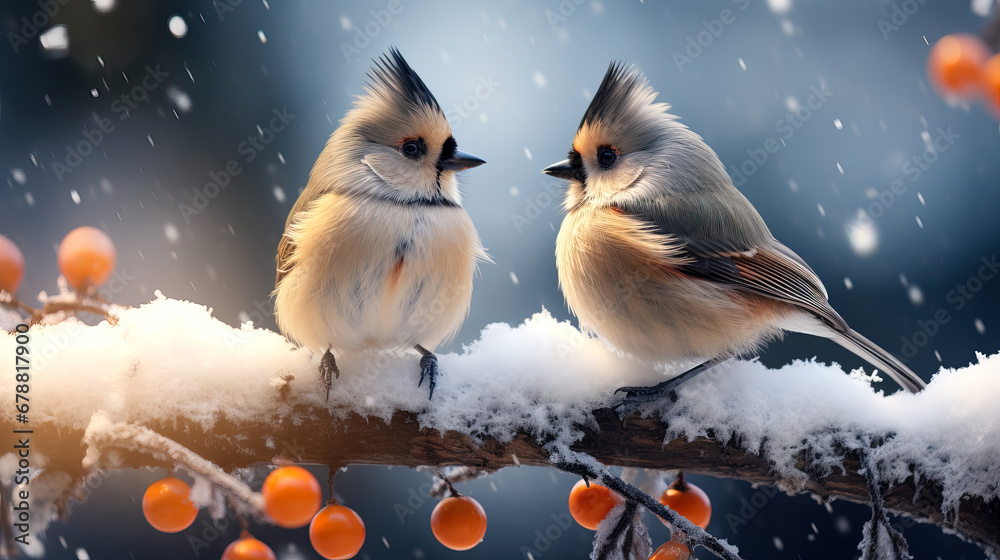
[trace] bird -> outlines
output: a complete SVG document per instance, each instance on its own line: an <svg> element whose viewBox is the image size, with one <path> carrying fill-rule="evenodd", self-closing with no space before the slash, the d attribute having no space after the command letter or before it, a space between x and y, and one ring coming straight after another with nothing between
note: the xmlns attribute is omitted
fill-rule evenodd
<svg viewBox="0 0 1000 560"><path fill-rule="evenodd" d="M828 338L877 367L910 392L918 392L926 383L901 361L848 326L828 302L828 292L812 268L790 248L776 240L755 208L735 186L715 152L694 132L669 113L670 105L656 101L657 95L644 74L622 62L611 63L577 129L568 158L543 169L544 173L570 182L562 205L566 214L555 242L559 285L569 307L585 331L596 333L621 351L653 364L696 359L700 364L653 387L621 387L625 399L618 405L628 407L669 397L675 400L678 385L731 358L754 355L767 343L790 331Z"/></svg>
<svg viewBox="0 0 1000 560"><path fill-rule="evenodd" d="M419 387L427 379L431 399L439 376L435 347L454 337L469 312L474 277L479 263L489 261L471 218L463 207L455 173L485 164L482 158L460 151L440 104L395 46L372 63L366 85L327 142L310 173L307 184L290 211L277 250L275 288L272 294L277 325L286 338L321 355L319 368L329 396L333 376L341 376L334 354L415 349L421 355Z"/></svg>

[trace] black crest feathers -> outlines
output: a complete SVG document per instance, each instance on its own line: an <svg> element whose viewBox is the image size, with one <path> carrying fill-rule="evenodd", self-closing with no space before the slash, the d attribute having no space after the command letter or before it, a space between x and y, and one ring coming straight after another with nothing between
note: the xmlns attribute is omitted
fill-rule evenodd
<svg viewBox="0 0 1000 560"><path fill-rule="evenodd" d="M625 114L634 107L636 98L645 94L651 93L649 83L643 75L623 62L612 62L607 72L585 113L580 123L579 128L587 124L593 124L600 121L610 121Z"/></svg>
<svg viewBox="0 0 1000 560"><path fill-rule="evenodd" d="M441 111L439 104L422 80L408 64L396 47L391 47L388 53L381 56L374 64L368 73L370 81L369 91L373 94L379 96L397 96L416 106L423 105Z"/></svg>

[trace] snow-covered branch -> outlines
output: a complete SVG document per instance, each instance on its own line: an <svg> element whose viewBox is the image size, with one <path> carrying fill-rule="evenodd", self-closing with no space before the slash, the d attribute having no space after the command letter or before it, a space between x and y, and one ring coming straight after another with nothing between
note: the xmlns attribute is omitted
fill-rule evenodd
<svg viewBox="0 0 1000 560"><path fill-rule="evenodd" d="M754 361L730 361L680 388L678 402L657 405L622 420L609 406L617 386L651 384L665 373L614 354L601 343L542 313L517 326L491 325L463 353L440 355L442 374L433 402L417 389L417 356L382 354L340 357L341 374L327 403L317 369L318 357L290 345L278 334L247 325L235 329L210 317L211 311L199 305L164 298L120 313L117 325L86 326L72 320L30 329L32 451L49 480L78 480L87 474L85 436L91 454L102 453L102 464L179 466L178 456L165 450L159 454L101 427L129 425L147 436L154 432L226 471L280 459L337 466L350 464L463 465L486 470L522 465L554 466L553 449L567 449L594 457L603 464L687 471L775 486L790 492L869 503L869 483L861 473L875 477L886 509L944 526L995 555L1000 548L1000 389L1000 356L980 357L978 364L956 370L941 370L922 394L881 395L860 372L848 376L840 367L801 361L773 371ZM13 356L16 343L12 335L0 335L0 356ZM13 371L2 372L0 392L13 394ZM11 462L0 458L0 473L6 481ZM4 424L16 420L9 407L0 412ZM2 449L12 449L9 431L0 436Z"/></svg>

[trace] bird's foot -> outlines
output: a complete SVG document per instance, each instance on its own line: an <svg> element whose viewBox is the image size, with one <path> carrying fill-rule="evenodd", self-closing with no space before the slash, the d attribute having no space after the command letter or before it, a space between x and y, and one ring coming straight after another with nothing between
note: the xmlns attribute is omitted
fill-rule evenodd
<svg viewBox="0 0 1000 560"><path fill-rule="evenodd" d="M429 399L432 399L436 384L437 378L439 374L438 361L436 355L431 352L426 352L420 359L421 374L417 387L421 387L426 377L428 381L429 389Z"/></svg>
<svg viewBox="0 0 1000 560"><path fill-rule="evenodd" d="M720 355L702 363L670 379L650 387L624 387L617 389L614 393L625 392L624 400L613 407L623 416L635 411L640 405L661 400L665 397L669 397L672 403L676 403L678 399L676 389L682 384L703 372L728 359L729 355Z"/></svg>
<svg viewBox="0 0 1000 560"><path fill-rule="evenodd" d="M672 379L653 386L643 387L622 387L616 390L614 394L624 393L624 397L620 403L616 404L613 408L620 413L626 415L634 411L641 405L659 401L665 398L669 398L671 403L677 402L678 396L675 390L680 383L675 379Z"/></svg>
<svg viewBox="0 0 1000 560"><path fill-rule="evenodd" d="M326 391L326 399L328 402L334 376L339 379L340 372L333 354L328 347L321 359L319 369Z"/></svg>

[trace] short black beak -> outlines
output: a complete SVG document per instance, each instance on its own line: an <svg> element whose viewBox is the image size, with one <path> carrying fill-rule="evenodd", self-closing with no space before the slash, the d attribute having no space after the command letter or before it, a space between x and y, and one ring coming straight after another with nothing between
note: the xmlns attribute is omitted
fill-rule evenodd
<svg viewBox="0 0 1000 560"><path fill-rule="evenodd" d="M451 158L447 159L442 162L442 169L449 171L460 171L477 167L487 162L478 157L468 153L456 150Z"/></svg>
<svg viewBox="0 0 1000 560"><path fill-rule="evenodd" d="M544 173L559 178L569 180L581 180L581 170L570 163L571 160L567 159L551 165L541 171Z"/></svg>

